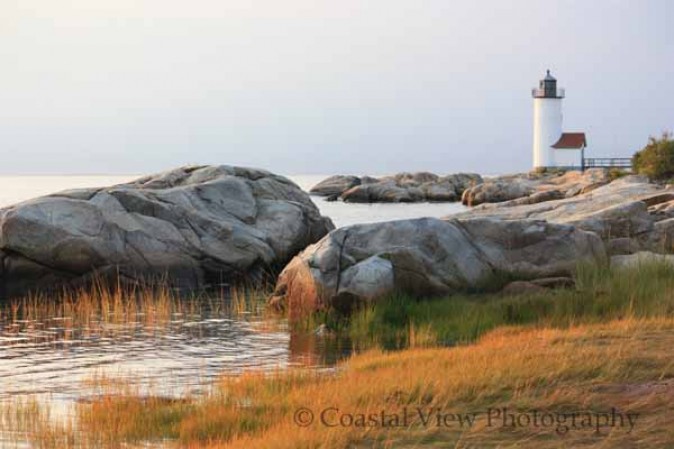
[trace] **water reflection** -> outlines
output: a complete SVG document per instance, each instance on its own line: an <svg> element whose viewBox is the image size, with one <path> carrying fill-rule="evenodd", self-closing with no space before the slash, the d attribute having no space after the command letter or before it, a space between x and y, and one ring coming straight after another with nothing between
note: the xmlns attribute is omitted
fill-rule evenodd
<svg viewBox="0 0 674 449"><path fill-rule="evenodd" d="M112 310L108 312L59 314L57 309L51 309L51 316L45 311L13 310L5 305L0 316L0 400L9 396L48 393L54 402L73 403L93 393L86 388L87 380L102 375L123 379L138 385L151 385L154 392L165 395L197 394L215 377L222 374L237 374L245 370L274 370L296 366L314 368L329 367L350 353L350 344L347 340L290 332L286 320L259 312L236 314L228 306L213 307L213 299L184 307L172 305L170 311L161 313L138 307L134 314Z"/></svg>
<svg viewBox="0 0 674 449"><path fill-rule="evenodd" d="M300 366L323 367L333 366L337 363L350 355L354 349L354 345L350 338L346 337L337 337L333 336L319 337L312 333L291 333L289 341L289 361L291 365Z"/></svg>

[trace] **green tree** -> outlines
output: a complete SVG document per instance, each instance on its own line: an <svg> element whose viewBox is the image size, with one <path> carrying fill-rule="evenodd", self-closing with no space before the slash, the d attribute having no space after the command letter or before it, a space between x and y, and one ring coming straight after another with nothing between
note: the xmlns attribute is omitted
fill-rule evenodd
<svg viewBox="0 0 674 449"><path fill-rule="evenodd" d="M632 158L632 166L635 173L647 175L651 180L664 180L674 177L674 143L673 134L669 132L664 132L660 138L653 137L649 137L649 142L644 148L634 154Z"/></svg>

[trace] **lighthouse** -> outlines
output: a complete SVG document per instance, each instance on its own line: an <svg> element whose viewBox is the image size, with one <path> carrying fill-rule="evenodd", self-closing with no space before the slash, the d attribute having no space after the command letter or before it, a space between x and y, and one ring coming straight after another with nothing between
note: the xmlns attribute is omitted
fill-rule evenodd
<svg viewBox="0 0 674 449"><path fill-rule="evenodd" d="M562 101L565 96L565 91L557 86L557 81L547 69L546 76L539 82L539 86L531 91L534 101L533 144L533 168L557 168L578 169L583 167L583 159L586 140L584 133L563 133Z"/></svg>

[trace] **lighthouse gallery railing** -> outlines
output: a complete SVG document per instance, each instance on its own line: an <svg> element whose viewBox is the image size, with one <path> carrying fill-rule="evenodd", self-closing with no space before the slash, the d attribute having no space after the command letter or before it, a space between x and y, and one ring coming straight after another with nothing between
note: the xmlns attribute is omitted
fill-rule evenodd
<svg viewBox="0 0 674 449"><path fill-rule="evenodd" d="M546 94L546 89L535 88L533 89L532 90L532 96L536 98L564 98L565 96L565 89L563 88L557 88L553 97L548 97Z"/></svg>

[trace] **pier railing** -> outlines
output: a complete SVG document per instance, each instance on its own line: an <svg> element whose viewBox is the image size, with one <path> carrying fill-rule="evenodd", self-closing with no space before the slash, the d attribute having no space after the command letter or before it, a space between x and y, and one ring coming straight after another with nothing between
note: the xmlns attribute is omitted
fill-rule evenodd
<svg viewBox="0 0 674 449"><path fill-rule="evenodd" d="M632 162L631 158L583 158L583 169L594 168L617 168L632 169Z"/></svg>

